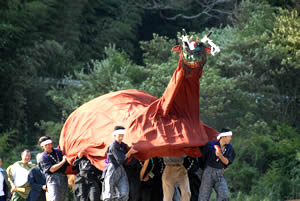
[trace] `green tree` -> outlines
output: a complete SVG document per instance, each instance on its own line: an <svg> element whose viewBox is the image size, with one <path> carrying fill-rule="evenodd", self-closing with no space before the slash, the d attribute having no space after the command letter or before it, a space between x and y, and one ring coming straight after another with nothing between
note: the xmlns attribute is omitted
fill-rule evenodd
<svg viewBox="0 0 300 201"><path fill-rule="evenodd" d="M258 122L248 125L249 134L247 136L238 134L238 131L233 132L237 134L234 138L233 142L235 149L237 152L237 156L233 164L226 173L229 185L233 193L232 198L251 197L250 200L279 200L296 199L299 193L296 189L298 184L294 182L299 178L299 173L297 165L300 161L296 158L299 152L299 147L300 139L295 129L285 124L280 124L276 121L270 124L259 120Z"/></svg>
<svg viewBox="0 0 300 201"><path fill-rule="evenodd" d="M242 92L243 101L252 101L252 104L246 103L249 111L256 114L257 119L261 118L270 123L274 119L294 125L297 120L298 112L296 98L299 93L299 78L299 61L297 64L299 48L298 40L299 18L295 11L281 11L277 14L274 9L266 4L255 4L247 1L241 4L236 14L236 18L234 27L227 27L216 32L215 40L221 42L221 53L207 63L215 68L220 69L220 77L234 78L238 90ZM242 111L247 110L247 108L243 107ZM284 24L288 24L288 29Z"/></svg>
<svg viewBox="0 0 300 201"><path fill-rule="evenodd" d="M80 48L78 52L76 52L76 57L81 61L87 62L91 59L97 60L98 59L102 59L104 52L104 47L108 46L111 43L115 44L117 48L120 48L125 51L131 56L133 56L137 45L138 27L141 23L141 16L143 12L135 6L134 1L130 0L131 1L105 0L106 1L88 0L84 6L80 22Z"/></svg>
<svg viewBox="0 0 300 201"><path fill-rule="evenodd" d="M296 98L300 95L300 84L299 80L300 72L300 31L299 33L300 25L300 18L297 11L280 10L279 15L275 17L275 24L271 34L263 34L263 39L268 42L265 47L265 54L270 55L270 58L267 63L269 67L264 74L271 82L274 86L276 90L273 98L278 104L278 119L282 121L289 122L296 124L299 119L300 112L297 108Z"/></svg>
<svg viewBox="0 0 300 201"><path fill-rule="evenodd" d="M10 154L14 151L20 151L20 147L14 146L22 141L22 147L36 143L37 130L34 126L35 119L44 118L51 118L51 106L46 106L51 101L45 97L45 87L40 83L37 69L31 65L31 58L28 53L35 42L43 38L43 34L39 31L48 19L51 1L23 1L16 0L12 1L1 1L0 12L0 52L0 89L2 92L0 99L0 122L0 133L5 135L10 132L9 139L12 141L7 141L8 147L12 147ZM49 108L48 115L42 112L45 108Z"/></svg>
<svg viewBox="0 0 300 201"><path fill-rule="evenodd" d="M147 78L141 83L140 89L148 93L153 96L157 97L161 97L171 78L173 73L177 66L178 56L179 54L172 51L172 47L176 45L175 40L169 39L168 37L160 36L156 34L153 34L153 39L149 41L141 41L140 44L143 51L143 63L145 63L145 68L147 72Z"/></svg>
<svg viewBox="0 0 300 201"><path fill-rule="evenodd" d="M61 108L63 120L64 121L70 113L82 104L98 96L111 92L124 89L137 88L145 76L144 70L140 66L133 64L128 55L123 51L118 51L115 46L112 45L105 49L106 58L102 60L97 60L91 61L91 70L87 73L82 70L80 71L76 71L73 76L69 76L65 78L67 84L62 88L53 88L48 94L57 105Z"/></svg>

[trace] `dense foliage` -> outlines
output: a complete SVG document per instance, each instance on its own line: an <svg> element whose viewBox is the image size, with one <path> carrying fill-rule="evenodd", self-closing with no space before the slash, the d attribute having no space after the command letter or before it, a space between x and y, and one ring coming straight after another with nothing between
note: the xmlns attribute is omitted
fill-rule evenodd
<svg viewBox="0 0 300 201"><path fill-rule="evenodd" d="M158 97L162 95L177 65L178 55L170 50L176 44L178 32L183 28L192 31L201 38L209 31L213 31L212 40L221 47L221 52L214 57L209 56L201 82L200 108L201 119L207 124L219 130L223 127L229 127L234 131L233 144L237 153L236 160L226 173L231 193L231 200L256 200L275 201L300 198L300 113L299 109L300 101L300 19L299 15L300 5L295 1L256 1L252 0L236 1L235 9L229 15L219 14L219 20L212 22L212 18L179 19L171 22L160 18L156 11L143 9L141 5L145 1L79 0L72 1L60 0L30 0L26 1L14 0L5 0L0 3L0 87L1 92L0 103L0 156L4 162L4 167L19 159L19 154L22 149L40 150L36 145L38 137L46 134L52 137L57 145L62 126L69 114L82 104L100 95L121 89L136 88ZM181 9L163 12L167 17L180 13ZM184 10L184 14L196 14L196 9L191 5L191 11ZM186 1L192 5L194 1Z"/></svg>

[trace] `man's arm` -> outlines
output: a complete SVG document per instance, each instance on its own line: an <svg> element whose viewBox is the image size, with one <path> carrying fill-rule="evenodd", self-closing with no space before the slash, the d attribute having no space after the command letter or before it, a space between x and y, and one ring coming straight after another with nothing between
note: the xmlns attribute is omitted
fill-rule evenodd
<svg viewBox="0 0 300 201"><path fill-rule="evenodd" d="M66 156L64 154L62 161L59 162L59 163L52 166L50 166L52 167L48 170L53 173L57 171L59 169L65 164L66 160Z"/></svg>
<svg viewBox="0 0 300 201"><path fill-rule="evenodd" d="M137 153L139 151L135 150L132 146L131 149L126 153L125 158L126 160L128 158L133 154Z"/></svg>
<svg viewBox="0 0 300 201"><path fill-rule="evenodd" d="M225 157L223 155L221 151L220 150L216 150L216 156L220 159L223 164L228 165L229 164L229 160Z"/></svg>
<svg viewBox="0 0 300 201"><path fill-rule="evenodd" d="M10 184L11 188L11 192L17 191L16 190L16 186L14 184L14 180L12 170L12 166L14 165L10 165L7 169L8 180Z"/></svg>
<svg viewBox="0 0 300 201"><path fill-rule="evenodd" d="M143 180L145 172L148 166L150 159L146 159L148 160L144 161L144 164L141 170L140 171L140 181L144 181L144 178Z"/></svg>

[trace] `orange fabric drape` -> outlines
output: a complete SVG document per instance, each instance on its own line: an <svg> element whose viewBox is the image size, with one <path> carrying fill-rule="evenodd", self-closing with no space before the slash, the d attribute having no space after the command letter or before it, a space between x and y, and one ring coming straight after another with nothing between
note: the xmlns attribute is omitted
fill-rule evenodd
<svg viewBox="0 0 300 201"><path fill-rule="evenodd" d="M87 157L98 169L103 170L105 167L106 152L109 145L113 142L113 138L111 134L115 125L121 125L125 127L127 133L123 141L139 151L135 156L137 159L144 160L150 157L177 156L184 154L194 157L202 156L198 147L206 144L208 140L215 139L218 133L212 128L202 123L200 119L199 106L199 101L200 91L199 80L202 74L203 62L187 70L184 64L182 54L180 54L178 66L171 79L162 97L158 99L144 92L134 89L124 90L110 93L94 99L84 104L73 112L67 119L61 132L59 146L66 155L69 163L74 161L79 151L85 151Z"/></svg>

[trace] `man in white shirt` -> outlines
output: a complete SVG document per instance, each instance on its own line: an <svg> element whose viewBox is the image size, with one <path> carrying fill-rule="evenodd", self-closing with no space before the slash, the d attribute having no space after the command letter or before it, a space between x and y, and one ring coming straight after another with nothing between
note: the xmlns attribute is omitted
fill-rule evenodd
<svg viewBox="0 0 300 201"><path fill-rule="evenodd" d="M18 161L11 165L7 168L8 178L12 188L12 192L13 194L11 200L12 201L25 201L29 194L30 190L30 186L28 183L28 177L29 171L32 167L36 166L30 162L31 156L30 151L28 150L24 150L21 155L22 160Z"/></svg>

